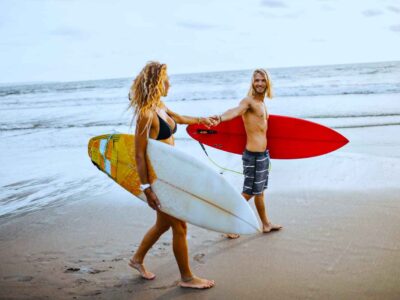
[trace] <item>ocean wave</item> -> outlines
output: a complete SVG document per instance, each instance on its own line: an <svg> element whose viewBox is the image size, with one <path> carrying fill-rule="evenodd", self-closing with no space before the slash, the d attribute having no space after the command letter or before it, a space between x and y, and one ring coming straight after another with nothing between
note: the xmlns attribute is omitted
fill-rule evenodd
<svg viewBox="0 0 400 300"><path fill-rule="evenodd" d="M345 114L338 114L330 115L326 114L322 115L311 115L303 116L303 118L321 119L334 118L358 118L377 117L396 117L400 116L400 112L398 113L386 113L366 114L355 114L351 113Z"/></svg>
<svg viewBox="0 0 400 300"><path fill-rule="evenodd" d="M47 108L45 109L54 108L64 108L79 107L88 105L92 105L94 106L100 104L103 106L110 105L114 105L124 103L128 110L128 103L122 100L125 99L118 99L112 98L110 101L110 98L103 99L97 98L76 98L71 100L65 99L56 101L53 99L46 101L41 100L21 103L21 101L5 102L0 102L2 111L9 110L11 111L29 109L40 109Z"/></svg>
<svg viewBox="0 0 400 300"><path fill-rule="evenodd" d="M292 97L315 96L342 95L356 95L389 94L400 93L400 83L386 84L367 84L341 85L335 84L315 86L307 86L281 87L276 88L275 92L276 96L283 97Z"/></svg>
<svg viewBox="0 0 400 300"><path fill-rule="evenodd" d="M80 122L76 120L72 123L63 122L59 120L50 120L44 121L38 121L14 123L0 123L0 130L4 132L21 131L31 131L53 129L67 129L80 128L103 127L109 127L113 128L120 127L129 126L129 120L113 121L114 120L98 121L88 121L80 120ZM305 114L298 117L309 119L344 119L381 118L387 118L400 117L400 112L381 112L375 113L367 112L353 113L355 112L343 113L334 112L331 114Z"/></svg>
<svg viewBox="0 0 400 300"><path fill-rule="evenodd" d="M35 210L48 206L53 206L66 201L80 200L83 196L91 194L97 195L107 190L112 184L112 182L104 184L99 177L79 178L72 180L66 180L55 175L54 177L43 177L40 179L30 179L2 186L2 192L0 202L0 223L7 221L8 217L18 215L22 216ZM83 179L85 182L84 186L82 183Z"/></svg>
<svg viewBox="0 0 400 300"><path fill-rule="evenodd" d="M12 95L39 94L54 93L58 93L62 92L69 93L79 91L91 90L106 89L118 89L122 88L126 89L129 87L129 83L130 79L124 78L119 78L117 79L91 80L87 81L65 82L34 83L26 84L22 84L4 85L0 86L0 97L4 97Z"/></svg>
<svg viewBox="0 0 400 300"><path fill-rule="evenodd" d="M399 126L400 124L400 122L390 122L388 123L380 123L362 124L348 125L344 125L332 126L332 128L336 129L340 129L359 128L374 127L393 126Z"/></svg>
<svg viewBox="0 0 400 300"><path fill-rule="evenodd" d="M91 122L79 124L60 124L44 123L38 122L40 123L24 124L0 124L0 131L12 131L27 130L50 129L61 129L78 128L101 127L109 127L126 126L128 122L117 122L113 123L109 122Z"/></svg>
<svg viewBox="0 0 400 300"><path fill-rule="evenodd" d="M400 62L386 62L382 63L358 64L331 66L319 66L270 69L271 77L275 88L273 93L279 97L314 96L327 95L373 94L400 93ZM171 101L194 101L211 99L216 100L224 99L224 97L236 98L240 95L245 95L247 91L251 70L205 73L170 75L173 88L171 92ZM20 98L24 95L31 95L34 100L40 99L40 95L54 93L54 99L64 95L72 95L80 93L88 94L94 98L106 92L113 92L118 99L125 99L132 79L125 78L123 79L115 79L58 83L25 84L6 86L0 86L0 100ZM53 97L51 94L46 96Z"/></svg>

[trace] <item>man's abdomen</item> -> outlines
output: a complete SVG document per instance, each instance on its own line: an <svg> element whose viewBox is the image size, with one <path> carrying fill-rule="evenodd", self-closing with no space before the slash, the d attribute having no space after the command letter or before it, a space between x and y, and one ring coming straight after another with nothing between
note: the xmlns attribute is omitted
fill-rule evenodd
<svg viewBox="0 0 400 300"><path fill-rule="evenodd" d="M265 151L267 147L267 143L266 132L256 132L258 133L247 132L247 136L246 149L249 151L257 152L261 152Z"/></svg>

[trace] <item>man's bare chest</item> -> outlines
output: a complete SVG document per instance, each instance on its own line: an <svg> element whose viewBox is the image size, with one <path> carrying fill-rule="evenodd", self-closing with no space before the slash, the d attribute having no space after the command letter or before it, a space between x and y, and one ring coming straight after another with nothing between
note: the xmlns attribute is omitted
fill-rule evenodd
<svg viewBox="0 0 400 300"><path fill-rule="evenodd" d="M262 104L255 104L251 105L249 112L249 116L250 114L252 118L266 119L267 115L267 111L265 106L262 102Z"/></svg>

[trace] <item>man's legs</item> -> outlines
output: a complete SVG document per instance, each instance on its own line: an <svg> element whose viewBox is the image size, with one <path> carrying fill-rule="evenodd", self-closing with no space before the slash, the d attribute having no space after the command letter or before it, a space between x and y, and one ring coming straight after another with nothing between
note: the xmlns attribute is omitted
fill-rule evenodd
<svg viewBox="0 0 400 300"><path fill-rule="evenodd" d="M267 212L265 207L264 196L264 192L262 193L254 196L255 200L255 205L260 218L262 223L262 229L263 233L267 233L271 231L281 230L282 226L277 224L272 224L269 220L267 216ZM238 234L227 234L226 236L231 239L235 239L240 237L240 235ZM242 193L242 195L248 202L253 196L254 195L245 194L247 193Z"/></svg>
<svg viewBox="0 0 400 300"><path fill-rule="evenodd" d="M264 200L264 191L263 193L256 195L255 194L255 198L254 202L259 216L263 225L264 226L268 224L269 223L268 218L266 212Z"/></svg>
<svg viewBox="0 0 400 300"><path fill-rule="evenodd" d="M255 195L255 205L260 218L262 223L262 232L267 233L274 230L279 230L283 227L281 225L273 224L270 222L268 218L264 200L264 192L260 193L262 194Z"/></svg>
<svg viewBox="0 0 400 300"><path fill-rule="evenodd" d="M240 237L240 235L238 234L234 234L230 233L232 234L226 234L226 238L227 237L231 239L235 239ZM254 196L244 193L242 193L242 196L248 201Z"/></svg>
<svg viewBox="0 0 400 300"><path fill-rule="evenodd" d="M242 193L242 195L248 202L253 196L254 195L245 194L247 193Z"/></svg>

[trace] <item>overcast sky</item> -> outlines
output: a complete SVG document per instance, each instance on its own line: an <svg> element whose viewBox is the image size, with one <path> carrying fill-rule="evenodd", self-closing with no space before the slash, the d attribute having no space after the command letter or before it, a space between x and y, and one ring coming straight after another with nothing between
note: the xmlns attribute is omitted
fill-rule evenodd
<svg viewBox="0 0 400 300"><path fill-rule="evenodd" d="M169 73L187 73L209 71L248 69L259 67L279 67L400 60L400 0L175 0L112 0L0 0L0 82L63 81L109 78L134 77L148 60L157 60L168 64Z"/></svg>

